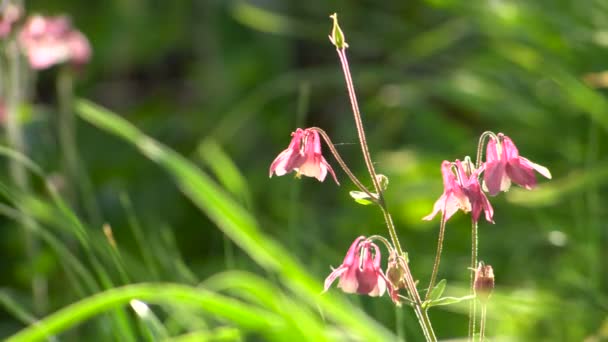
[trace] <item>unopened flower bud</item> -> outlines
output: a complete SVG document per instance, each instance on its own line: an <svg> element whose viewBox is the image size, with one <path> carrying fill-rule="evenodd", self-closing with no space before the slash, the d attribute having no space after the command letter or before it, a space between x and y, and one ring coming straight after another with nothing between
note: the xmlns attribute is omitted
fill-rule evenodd
<svg viewBox="0 0 608 342"><path fill-rule="evenodd" d="M495 281L493 269L491 265L485 265L481 261L475 273L474 286L474 290L477 297L481 300L487 300L489 297L494 287Z"/></svg>
<svg viewBox="0 0 608 342"><path fill-rule="evenodd" d="M393 251L389 257L387 269L386 274L388 279L391 283L396 289L403 288L405 287L404 277L405 275L405 271L402 263L405 262L394 253Z"/></svg>
<svg viewBox="0 0 608 342"><path fill-rule="evenodd" d="M336 46L336 48L341 50L346 48L349 46L348 45L345 40L344 34L341 29L338 23L337 13L333 13L335 14L330 15L330 17L333 21L333 25L332 29L331 34L329 38L332 43L332 44Z"/></svg>

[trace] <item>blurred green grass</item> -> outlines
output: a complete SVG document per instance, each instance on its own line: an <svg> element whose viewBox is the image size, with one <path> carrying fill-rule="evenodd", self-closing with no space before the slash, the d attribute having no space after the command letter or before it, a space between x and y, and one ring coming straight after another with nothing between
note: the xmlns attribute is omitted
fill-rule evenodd
<svg viewBox="0 0 608 342"><path fill-rule="evenodd" d="M487 129L511 135L523 155L550 168L555 178L532 192L516 189L493 200L496 225L480 225L480 258L494 266L498 285L489 313L488 335L520 341L576 341L607 338L608 299L605 202L607 115L606 92L583 82L586 74L608 70L608 3L598 0L460 2L451 0L362 2L334 1L224 1L219 0L172 2L114 0L96 3L69 0L27 1L27 8L48 13L68 13L93 43L94 59L77 80L78 94L120 114L133 125L126 130L141 138L139 129L151 137L136 149L84 121L78 124L79 148L105 223L109 223L118 248L112 248L99 225L62 202L60 163L54 130L56 69L39 74L26 129L31 158L39 169L33 193L24 193L2 180L2 260L4 270L0 300L6 310L0 317L0 336L7 337L37 319L28 286L35 272L49 278L48 314L98 292L138 282L180 284L193 292L200 281L229 270L242 270L233 282L258 274L257 286L228 293L229 297L265 311L285 327L297 327L294 338L315 337L286 314L291 307L309 327L330 326L325 338L344 339L344 329L356 329L347 318L321 321L305 295L292 298L294 280L278 271L284 261L306 275L305 292L320 291L322 278L340 262L348 245L356 235L384 234L381 217L374 209L355 205L348 196L350 185L321 184L312 179L266 178L268 164L288 144L289 134L296 126L320 126L327 130L352 169L362 177L365 172L337 59L326 37L330 27L329 14L338 11L350 46L348 53L377 170L391 178L387 200L410 258L415 277L425 284L432 266L438 223L421 221L441 192L440 162L474 154L479 134ZM189 333L202 339L279 339L284 330L241 326L185 306L149 304L171 336ZM156 333L128 307L116 304L112 310L62 334L62 340L155 338ZM469 232L467 219L459 214L448 224L440 277L447 278L450 295L461 295L468 282ZM336 316L357 306L390 331L401 331L408 341L421 339L412 313L406 309L397 316L389 300L340 295L334 290L324 302L328 305L337 297ZM170 146L170 157L203 174L232 204L221 212L209 212L217 203L211 201L195 179L154 156L157 146ZM466 305L432 309L431 318L441 339L466 335ZM17 226L24 220L36 221L36 234L44 244L35 270L28 266ZM255 227L253 238L223 226L229 218L239 227ZM270 238L272 247L253 253L250 245ZM361 333L387 332L370 322L359 327ZM281 298L251 293L265 289ZM276 261L277 249L289 259ZM45 191L46 185L58 187L55 194ZM209 291L225 291L223 283Z"/></svg>

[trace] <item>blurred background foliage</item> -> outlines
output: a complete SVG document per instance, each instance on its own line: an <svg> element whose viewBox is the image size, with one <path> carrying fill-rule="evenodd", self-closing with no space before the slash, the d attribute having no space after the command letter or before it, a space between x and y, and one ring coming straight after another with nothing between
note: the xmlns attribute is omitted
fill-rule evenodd
<svg viewBox="0 0 608 342"><path fill-rule="evenodd" d="M350 47L348 52L376 169L390 178L387 200L421 288L426 287L433 261L439 221L422 222L442 190L440 162L475 155L478 136L484 131L504 132L516 142L522 155L549 168L555 177L532 192L516 189L492 199L496 224L480 225L480 258L495 267L496 291L489 308L487 335L517 341L600 341L608 339L607 229L605 208L608 161L604 156L608 126L607 76L600 73L608 69L608 2L601 0L518 1L500 0L472 1L442 0L412 1L265 1L27 0L27 13L68 14L93 45L93 60L77 75L76 93L118 114L149 136L176 151L213 178L238 205L257 219L261 232L284 247L317 281L318 292L331 266L338 266L352 240L359 235L386 234L379 210L355 204L347 193L354 188L329 155L343 186L290 176L268 179L269 162L289 143L289 135L296 127L319 126L326 130L355 173L365 180L365 166L361 158L344 83L335 50L326 38L332 24L327 16L337 10ZM55 85L58 67L38 73L24 121L29 157L40 166L47 181L59 189L82 188L94 210L88 210L81 200L71 203L87 233L81 241L69 226L79 227L52 205L39 177L28 194L12 187L4 170L0 259L2 264L0 336L10 336L31 321L103 289L136 282L209 283L211 288L252 287L243 300L248 303L264 298L294 290L280 278L293 273L262 265L240 239L217 229L223 220L205 209L208 193L195 194L174 172L135 139L131 144L80 119L77 126L78 151L91 184L65 184L56 134L57 99ZM141 316L118 309L59 336L68 340L95 338L102 340L155 339L195 330L194 339L310 339L314 335L269 335L264 332L273 316L244 332L215 315L199 316L184 308L154 308L159 317ZM469 279L470 228L468 218L460 213L448 223L440 277L448 279L448 294L464 295ZM389 299L340 295L334 289L328 297L347 313L352 303L400 338L415 341L422 339L410 309L394 309ZM430 314L440 339L466 336L466 304L434 308ZM18 223L24 218L36 220L42 243L36 260L27 260ZM33 303L29 285L36 274L48 280L48 304ZM314 302L296 317L308 317L306 328L324 326ZM282 318L299 305L286 305L287 294L274 307ZM91 280L83 285L74 274L78 259ZM259 285L250 273L221 277L225 270L243 270L260 275ZM385 339L388 333L370 322L364 324ZM342 341L349 335L338 327L332 336ZM110 228L119 252L108 243ZM265 285L270 294L259 295Z"/></svg>

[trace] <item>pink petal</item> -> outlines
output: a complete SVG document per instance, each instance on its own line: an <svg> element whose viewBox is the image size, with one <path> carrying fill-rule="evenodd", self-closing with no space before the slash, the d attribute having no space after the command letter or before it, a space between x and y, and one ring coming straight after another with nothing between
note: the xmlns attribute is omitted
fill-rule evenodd
<svg viewBox="0 0 608 342"><path fill-rule="evenodd" d="M487 197L482 192L482 198L481 196L483 210L484 210L486 220L491 223L494 223L493 216L493 212L494 214L493 208Z"/></svg>
<svg viewBox="0 0 608 342"><path fill-rule="evenodd" d="M444 193L455 187L459 187L456 176L452 170L452 163L447 161L443 161L442 164L441 169L444 186Z"/></svg>
<svg viewBox="0 0 608 342"><path fill-rule="evenodd" d="M536 179L534 173L534 169L529 165L525 164L521 164L519 158L510 160L507 166L507 173L513 182L529 190L533 188L536 184Z"/></svg>
<svg viewBox="0 0 608 342"><path fill-rule="evenodd" d="M523 166L527 167L531 167L546 178L550 179L553 177L552 176L549 170L545 167L541 165L534 163L527 159L523 157L520 157L520 164Z"/></svg>
<svg viewBox="0 0 608 342"><path fill-rule="evenodd" d="M507 191L510 186L510 181L506 173L506 160L500 160L493 162L487 162L486 165L484 175L484 183L485 187L490 195L495 196L501 191Z"/></svg>
<svg viewBox="0 0 608 342"><path fill-rule="evenodd" d="M338 285L338 288L342 289L343 292L348 293L358 293L359 284L358 275L357 277L358 267L356 266L351 266L346 269L346 272L341 275Z"/></svg>
<svg viewBox="0 0 608 342"><path fill-rule="evenodd" d="M278 155L272 163L269 169L269 174L270 178L274 172L277 176L281 176L292 171L300 165L301 161L300 154L300 144L302 137L303 131L299 128L294 132L292 132L292 138L288 147Z"/></svg>
<svg viewBox="0 0 608 342"><path fill-rule="evenodd" d="M440 198L434 203L433 211L428 215L422 218L425 220L429 221L433 219L439 211L442 211L445 205L446 195L442 194Z"/></svg>
<svg viewBox="0 0 608 342"><path fill-rule="evenodd" d="M486 148L486 163L490 163L495 161L500 160L500 152L499 154L497 143L495 139L491 137L488 142Z"/></svg>
<svg viewBox="0 0 608 342"><path fill-rule="evenodd" d="M332 176L337 185L340 185L339 181L338 181L335 173L330 164L322 157L321 163L329 172Z"/></svg>
<svg viewBox="0 0 608 342"><path fill-rule="evenodd" d="M505 156L507 160L514 159L519 157L519 153L517 148L511 139L507 136L501 133L498 134L499 138L502 138L502 142L503 156Z"/></svg>
<svg viewBox="0 0 608 342"><path fill-rule="evenodd" d="M383 295L385 293L387 285L386 281L381 277L377 274L375 278L376 278L377 282L373 289L370 292L366 293L370 296L375 297L379 297Z"/></svg>
<svg viewBox="0 0 608 342"><path fill-rule="evenodd" d="M329 276L325 279L323 292L325 292L329 289L336 278L340 277L343 273L347 271L347 267L342 266L332 271Z"/></svg>
<svg viewBox="0 0 608 342"><path fill-rule="evenodd" d="M327 173L327 169L321 167L321 162L319 157L309 153L305 152L304 161L298 167L298 172L305 176L317 178L321 183L325 178Z"/></svg>
<svg viewBox="0 0 608 342"><path fill-rule="evenodd" d="M359 244L361 240L365 239L365 236L359 236L359 237L355 239L349 248L345 257L343 261L343 265L348 266L357 265L358 263L358 254Z"/></svg>
<svg viewBox="0 0 608 342"><path fill-rule="evenodd" d="M444 209L445 213L445 219L446 221L454 215L459 209L466 213L471 210L471 205L469 200L466 196L458 197L453 194L447 196Z"/></svg>

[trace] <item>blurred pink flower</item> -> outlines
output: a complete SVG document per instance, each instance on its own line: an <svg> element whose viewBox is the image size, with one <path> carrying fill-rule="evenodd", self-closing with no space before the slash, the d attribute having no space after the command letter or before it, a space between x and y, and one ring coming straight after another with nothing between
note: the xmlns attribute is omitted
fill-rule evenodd
<svg viewBox="0 0 608 342"><path fill-rule="evenodd" d="M278 177L293 171L297 171L297 176L303 175L316 178L320 181L324 181L328 170L338 185L339 183L333 170L322 155L319 133L312 129L308 128L303 130L299 128L292 134L292 139L287 149L281 152L272 163L269 170L269 175L271 178L274 172Z"/></svg>
<svg viewBox="0 0 608 342"><path fill-rule="evenodd" d="M342 289L344 293L354 293L372 296L382 296L388 287L393 300L398 299L392 285L385 276L381 269L381 254L377 245L367 240L364 236L359 236L351 245L341 265L332 272L326 279L324 285L324 292L328 290L334 281L339 278L338 288Z"/></svg>
<svg viewBox="0 0 608 342"><path fill-rule="evenodd" d="M6 103L3 98L0 98L0 125L4 125L6 123L7 119L7 110Z"/></svg>
<svg viewBox="0 0 608 342"><path fill-rule="evenodd" d="M40 70L45 69L57 64L68 62L78 66L85 64L89 61L91 54L91 49L88 40L83 34L72 27L70 22L65 16L51 17L46 17L38 15L28 18L19 35L19 42L23 51L26 55L32 68Z"/></svg>
<svg viewBox="0 0 608 342"><path fill-rule="evenodd" d="M511 181L527 189L531 189L536 185L535 170L547 178L551 179L551 173L546 167L536 164L525 158L520 156L518 150L510 138L501 133L497 135L498 141L491 137L487 145L486 154L486 168L484 174L484 190L487 190L490 195L495 196L501 191L507 191L510 187Z"/></svg>
<svg viewBox="0 0 608 342"><path fill-rule="evenodd" d="M0 38L4 38L10 34L13 24L18 21L22 13L22 9L18 6L9 2L2 11L0 18Z"/></svg>
<svg viewBox="0 0 608 342"><path fill-rule="evenodd" d="M453 170L453 164L447 161L443 162L441 166L444 185L444 191L440 198L435 202L433 210L430 214L424 217L423 220L432 220L440 210L442 212L446 221L459 210L467 213L471 212L472 218L477 223L482 211L485 212L485 217L487 221L493 223L493 209L486 196L481 190L478 178L484 168L483 164L479 169L474 169L470 162L465 162L465 166L461 161L456 160L455 164L456 168L456 174Z"/></svg>

